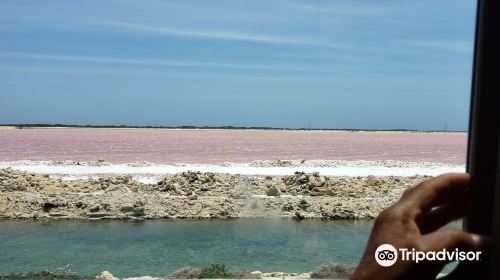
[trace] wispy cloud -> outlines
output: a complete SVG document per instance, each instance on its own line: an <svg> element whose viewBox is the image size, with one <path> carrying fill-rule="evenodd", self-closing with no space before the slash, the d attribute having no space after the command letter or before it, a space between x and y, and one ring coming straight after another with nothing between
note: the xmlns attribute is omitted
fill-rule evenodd
<svg viewBox="0 0 500 280"><path fill-rule="evenodd" d="M102 24L121 29L131 31L135 31L144 32L162 35L175 36L179 36L195 38L238 41L260 43L284 44L318 46L337 47L338 45L312 38L304 37L294 37L278 35L251 34L249 33L224 31L210 30L202 30L186 29L163 26L156 26L136 24L117 22L100 22Z"/></svg>
<svg viewBox="0 0 500 280"><path fill-rule="evenodd" d="M49 54L29 53L6 52L0 52L0 57L10 59L43 60L66 62L99 63L97 64L116 64L127 65L146 66L169 67L193 67L216 68L221 68L249 70L289 71L294 72L307 72L330 73L338 73L335 71L317 68L313 69L311 68L299 67L287 65L263 65L241 64L219 63L168 60L134 59L113 58L105 57L86 56L74 55Z"/></svg>
<svg viewBox="0 0 500 280"><path fill-rule="evenodd" d="M472 38L470 41L460 40L415 40L405 41L404 44L414 47L419 48L425 48L436 49L445 51L464 52L472 52L474 47Z"/></svg>
<svg viewBox="0 0 500 280"><path fill-rule="evenodd" d="M385 13L387 13L389 9L387 5L369 3L371 4L361 3L356 3L355 1L340 3L319 3L315 4L310 2L303 1L299 3L295 3L288 5L289 8L303 13L326 14L342 16L354 16L379 15Z"/></svg>
<svg viewBox="0 0 500 280"><path fill-rule="evenodd" d="M140 76L145 77L172 78L201 79L218 79L226 81L229 80L254 81L286 81L289 83L300 82L311 83L312 81L321 82L332 82L332 78L325 76L311 76L304 77L304 75L296 74L279 74L275 75L255 74L247 75L249 74L205 72L199 73L187 72L162 72L149 70L133 69L126 70L126 69L105 68L95 69L86 69L62 67L44 66L2 66L0 63L0 72L11 73L15 72L24 73L37 73L72 74L80 74L96 76L96 75L103 76L101 75L124 77L136 77Z"/></svg>
<svg viewBox="0 0 500 280"><path fill-rule="evenodd" d="M300 46L319 47L324 47L327 49L333 49L340 51L347 52L347 56L357 53L364 56L368 53L418 53L422 51L418 50L411 50L404 48L391 48L379 46L375 44L371 45L365 45L354 42L346 41L339 43L334 43L324 40L312 37L298 37L257 34L252 34L239 32L187 29L168 27L164 27L118 22L100 22L100 24L128 31L147 33L166 36L181 36L185 37L206 39L239 41L260 43L279 44L284 44ZM407 43L420 44L420 47L449 48L455 48L455 50L466 50L466 42L461 42L462 44L458 46L453 46L453 42L440 41L442 42L407 41Z"/></svg>

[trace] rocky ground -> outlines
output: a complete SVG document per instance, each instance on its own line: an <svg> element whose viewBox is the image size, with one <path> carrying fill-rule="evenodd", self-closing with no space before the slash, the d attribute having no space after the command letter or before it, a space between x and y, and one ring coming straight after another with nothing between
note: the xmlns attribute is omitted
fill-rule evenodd
<svg viewBox="0 0 500 280"><path fill-rule="evenodd" d="M306 279L311 279L311 273L288 273L280 272L264 273L257 271L258 272L246 273L243 277L233 278L225 278L228 279L257 279L270 280L293 279L299 280ZM169 277L161 278L163 277L140 276L142 277L136 277L122 278L122 280L159 280L182 279L203 279L201 278L189 278L181 277L182 278ZM104 271L95 277L95 280L120 280L120 278L114 277L110 272ZM348 279L346 278L335 278L338 279Z"/></svg>
<svg viewBox="0 0 500 280"><path fill-rule="evenodd" d="M96 179L76 180L63 180L44 175L15 171L9 168L0 169L0 217L14 219L140 219L187 218L228 218L277 216L278 217L335 219L365 219L377 217L378 213L396 201L406 189L428 178L424 176L400 177L389 176L385 177L328 177L315 173L307 174L298 172L290 176L249 176L215 173L185 172L166 176L156 184L145 184L134 180L129 176L115 176Z"/></svg>
<svg viewBox="0 0 500 280"><path fill-rule="evenodd" d="M291 279L299 280L300 279L350 279L356 267L352 266L334 263L323 263L312 272L302 273L270 272L266 273L260 271L246 272L232 272L225 270L216 274L208 274L202 269L194 267L184 267L165 277L155 277L147 276L126 278L122 278L122 280L157 280L180 279L201 279L214 278L218 279L222 278L229 279L259 279L268 280ZM108 271L104 271L95 277L95 280L120 280L119 278L115 277Z"/></svg>

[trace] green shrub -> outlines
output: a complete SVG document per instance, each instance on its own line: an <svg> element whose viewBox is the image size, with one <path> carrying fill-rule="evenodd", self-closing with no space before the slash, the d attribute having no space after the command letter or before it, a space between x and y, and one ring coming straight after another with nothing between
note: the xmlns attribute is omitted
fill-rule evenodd
<svg viewBox="0 0 500 280"><path fill-rule="evenodd" d="M231 278L233 275L226 268L224 264L211 264L213 265L207 267L203 267L201 270L201 278L206 278L210 279L219 278Z"/></svg>
<svg viewBox="0 0 500 280"><path fill-rule="evenodd" d="M0 276L0 280L56 280L87 280L94 279L94 277L82 277L77 275L64 273L44 272L30 272L28 273L13 273L8 275Z"/></svg>

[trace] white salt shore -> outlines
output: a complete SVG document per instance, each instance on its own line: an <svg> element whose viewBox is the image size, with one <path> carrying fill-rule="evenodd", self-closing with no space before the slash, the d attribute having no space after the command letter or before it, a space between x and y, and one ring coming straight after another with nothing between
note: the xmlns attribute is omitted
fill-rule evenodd
<svg viewBox="0 0 500 280"><path fill-rule="evenodd" d="M41 174L47 174L67 180L91 178L115 175L130 175L142 183L156 183L163 175L191 171L222 173L246 175L278 176L291 175L297 171L309 173L317 172L325 176L389 176L407 176L422 175L435 176L450 172L465 172L465 165L447 165L436 163L418 163L391 161L334 161L319 160L315 161L256 161L249 163L198 164L160 164L146 163L112 164L101 161L89 163L80 163L69 161L26 161L0 162L0 169L9 167L15 170Z"/></svg>

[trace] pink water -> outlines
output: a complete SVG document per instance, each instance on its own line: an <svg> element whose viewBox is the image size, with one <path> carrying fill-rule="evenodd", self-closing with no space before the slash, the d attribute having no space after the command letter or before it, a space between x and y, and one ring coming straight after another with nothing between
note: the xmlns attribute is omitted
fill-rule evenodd
<svg viewBox="0 0 500 280"><path fill-rule="evenodd" d="M139 161L146 161L162 163L202 163L247 162L254 160L297 159L354 160L395 160L415 162L432 162L454 164L465 164L467 137L466 133L412 133L288 131L224 130L170 130L148 129L44 129L0 129L0 161L28 160L64 160L87 161L102 159L115 163L125 163Z"/></svg>

